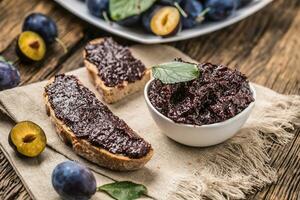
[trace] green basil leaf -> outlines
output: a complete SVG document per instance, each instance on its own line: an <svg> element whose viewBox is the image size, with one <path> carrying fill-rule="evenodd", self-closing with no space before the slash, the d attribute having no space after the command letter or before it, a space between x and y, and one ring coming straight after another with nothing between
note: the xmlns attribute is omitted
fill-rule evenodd
<svg viewBox="0 0 300 200"><path fill-rule="evenodd" d="M147 193L147 189L144 185L138 184L131 182L127 181L123 181L121 182L115 182L110 184L106 184L99 187L98 186L98 191L102 191L107 193L112 197L117 200L133 200L138 198Z"/></svg>
<svg viewBox="0 0 300 200"><path fill-rule="evenodd" d="M138 15L145 11L153 5L156 0L110 0L109 3L109 10L111 18L115 21L118 21L126 18L131 16Z"/></svg>
<svg viewBox="0 0 300 200"><path fill-rule="evenodd" d="M178 62L174 61L176 62L172 62L160 64L152 67L152 73L154 77L154 78L158 79L163 82L163 83L168 84L176 83L189 81L198 78L200 74L199 70L196 64L186 63L182 62Z"/></svg>

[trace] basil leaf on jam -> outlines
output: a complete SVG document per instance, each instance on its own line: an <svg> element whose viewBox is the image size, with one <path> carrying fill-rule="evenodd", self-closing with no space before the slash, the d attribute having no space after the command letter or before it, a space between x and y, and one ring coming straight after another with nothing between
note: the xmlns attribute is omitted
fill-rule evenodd
<svg viewBox="0 0 300 200"><path fill-rule="evenodd" d="M116 182L108 184L103 185L97 188L98 191L106 192L108 194L112 197L117 200L133 200L138 198L147 193L147 189L144 185L138 184L128 181L123 181L121 182Z"/></svg>
<svg viewBox="0 0 300 200"><path fill-rule="evenodd" d="M156 0L110 0L109 3L109 7L110 17L115 21L117 21L122 20L131 16L138 15L145 11L153 5Z"/></svg>
<svg viewBox="0 0 300 200"><path fill-rule="evenodd" d="M165 63L153 66L152 69L153 78L158 79L161 81L165 84L170 84L182 82L185 82L193 80L199 77L200 73L198 68L196 64L189 63L179 62L174 61L174 62Z"/></svg>

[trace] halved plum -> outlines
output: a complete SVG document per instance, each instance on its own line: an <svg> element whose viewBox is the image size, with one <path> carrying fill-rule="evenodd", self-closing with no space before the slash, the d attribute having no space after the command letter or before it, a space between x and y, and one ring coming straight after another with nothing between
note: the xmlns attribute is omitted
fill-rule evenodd
<svg viewBox="0 0 300 200"><path fill-rule="evenodd" d="M157 9L156 9L154 14L150 22L150 27L152 32L157 35L160 36L165 37L169 36L174 35L181 30L181 17L180 13L177 8L176 8L172 6L165 6Z"/></svg>
<svg viewBox="0 0 300 200"><path fill-rule="evenodd" d="M34 32L30 31L24 31L26 32L22 32L19 37L17 43L17 52L21 59L22 59L26 61L39 61L43 59L45 55L46 51L46 45L44 39L38 34Z"/></svg>
<svg viewBox="0 0 300 200"><path fill-rule="evenodd" d="M29 157L35 157L42 153L46 146L47 141L46 136L42 128L33 122L29 121L24 121L17 123L10 131L8 140L11 147L18 153L24 156Z"/></svg>

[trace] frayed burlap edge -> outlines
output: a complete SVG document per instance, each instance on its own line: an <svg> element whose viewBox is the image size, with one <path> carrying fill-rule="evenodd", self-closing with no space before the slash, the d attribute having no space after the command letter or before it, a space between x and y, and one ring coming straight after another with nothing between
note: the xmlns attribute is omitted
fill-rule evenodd
<svg viewBox="0 0 300 200"><path fill-rule="evenodd" d="M276 170L269 165L270 157L266 151L274 142L278 144L287 144L293 137L291 130L300 125L300 96L287 96L281 95L266 106L262 105L263 109L257 110L255 114L255 118L250 118L244 128L233 138L222 144L215 147L215 151L204 156L205 167L197 171L191 176L183 178L175 183L176 186L167 199L178 200L191 200L212 199L216 200L235 199L245 199L246 195L254 192L277 180Z"/></svg>

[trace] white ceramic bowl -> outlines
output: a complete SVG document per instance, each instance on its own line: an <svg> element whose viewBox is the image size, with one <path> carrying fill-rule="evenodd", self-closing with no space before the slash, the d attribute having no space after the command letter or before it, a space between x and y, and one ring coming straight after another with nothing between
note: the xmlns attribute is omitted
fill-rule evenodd
<svg viewBox="0 0 300 200"><path fill-rule="evenodd" d="M87 7L83 1L77 0L54 0L75 15L88 22L104 30L125 38L142 43L148 44L163 43L177 41L195 37L209 33L220 29L226 27L239 21L251 15L260 10L268 4L274 0L254 0L249 4L242 8L238 9L236 13L224 20L216 22L210 22L201 24L191 29L181 31L181 32L171 37L158 37L152 34L147 33L140 27L124 27L119 25L115 23L112 25L108 23L101 19L95 17L91 15L88 11Z"/></svg>
<svg viewBox="0 0 300 200"><path fill-rule="evenodd" d="M248 118L254 106L255 101L249 104L249 106L237 115L225 121L217 123L206 125L199 126L195 125L184 124L176 123L162 114L154 108L150 101L148 97L148 92L149 86L152 80L150 80L146 85L144 91L145 100L152 117L158 126L161 130L163 134L167 135L170 138L182 144L190 146L198 147L202 147L214 145L221 143L234 136L238 131L244 124ZM254 88L250 83L250 88L253 94L254 100L256 100L256 93Z"/></svg>

